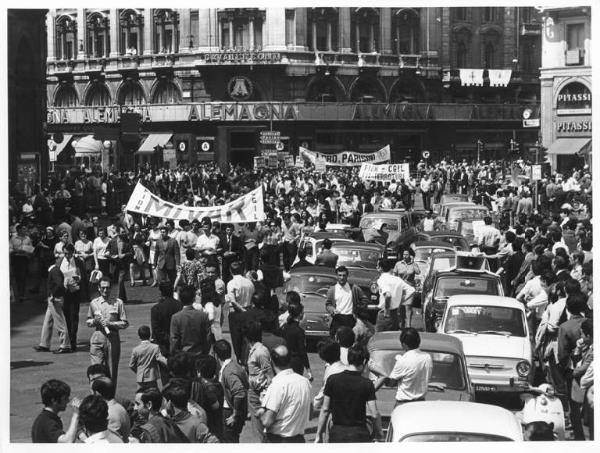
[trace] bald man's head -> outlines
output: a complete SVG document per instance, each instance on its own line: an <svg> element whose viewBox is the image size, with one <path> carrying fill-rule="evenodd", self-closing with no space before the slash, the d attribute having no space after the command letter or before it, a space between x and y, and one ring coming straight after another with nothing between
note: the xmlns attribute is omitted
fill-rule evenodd
<svg viewBox="0 0 600 453"><path fill-rule="evenodd" d="M274 366L281 370L285 369L290 368L290 364L291 356L287 347L283 345L280 345L271 350L270 356Z"/></svg>

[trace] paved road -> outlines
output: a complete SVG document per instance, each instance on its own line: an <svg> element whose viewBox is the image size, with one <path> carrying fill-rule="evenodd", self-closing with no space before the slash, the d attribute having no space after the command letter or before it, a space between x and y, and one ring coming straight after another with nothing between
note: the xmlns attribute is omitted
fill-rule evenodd
<svg viewBox="0 0 600 453"><path fill-rule="evenodd" d="M58 355L36 352L31 348L39 343L39 337L45 309L42 303L28 299L21 304L11 304L11 380L10 403L10 442L31 442L30 431L33 420L42 408L39 390L42 383L51 378L61 379L71 386L72 394L83 397L90 392L85 371L90 362L89 355L89 339L92 332L84 323L88 307L87 303L81 305L78 341L80 345L78 352L72 354ZM130 327L121 333L122 347L119 374L118 396L133 399L136 386L134 373L127 368L132 349L138 343L137 330L141 324L150 325L150 309L159 297L157 288L137 286L133 288L127 287L130 302L126 307ZM309 355L314 378L313 387L313 396L317 393L322 383L324 363L315 352ZM241 437L241 442L256 442L257 438L253 434L248 420ZM316 429L317 419L312 419L306 441L314 440ZM71 412L62 413L63 422L66 426L70 418ZM59 347L57 338L53 338L52 349ZM226 338L228 329L225 324Z"/></svg>

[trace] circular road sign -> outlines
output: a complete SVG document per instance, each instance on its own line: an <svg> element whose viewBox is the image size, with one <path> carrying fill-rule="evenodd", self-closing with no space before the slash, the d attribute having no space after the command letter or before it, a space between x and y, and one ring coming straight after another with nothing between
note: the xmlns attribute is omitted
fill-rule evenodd
<svg viewBox="0 0 600 453"><path fill-rule="evenodd" d="M205 142L202 142L201 147L202 151L206 152L210 150L210 145L207 141L203 141Z"/></svg>
<svg viewBox="0 0 600 453"><path fill-rule="evenodd" d="M430 156L430 152L426 150L422 152L422 156L424 159L428 159Z"/></svg>
<svg viewBox="0 0 600 453"><path fill-rule="evenodd" d="M525 120L529 119L532 113L532 110L530 109L525 109L522 114L523 119L525 119Z"/></svg>
<svg viewBox="0 0 600 453"><path fill-rule="evenodd" d="M283 151L284 147L284 144L280 141L276 143L275 147L277 151Z"/></svg>
<svg viewBox="0 0 600 453"><path fill-rule="evenodd" d="M178 148L180 152L185 152L186 150L186 143L184 141L180 141L182 142L179 142Z"/></svg>

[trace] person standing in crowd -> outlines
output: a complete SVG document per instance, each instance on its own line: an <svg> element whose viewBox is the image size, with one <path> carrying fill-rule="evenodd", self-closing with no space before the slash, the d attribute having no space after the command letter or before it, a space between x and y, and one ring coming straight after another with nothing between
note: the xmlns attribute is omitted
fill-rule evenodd
<svg viewBox="0 0 600 453"><path fill-rule="evenodd" d="M331 315L330 334L333 337L338 328L343 325L353 328L356 323L355 313L362 307L368 306L368 300L359 286L348 283L349 270L344 266L339 266L336 270L336 274L338 283L332 286L328 289L325 306L328 313Z"/></svg>
<svg viewBox="0 0 600 453"><path fill-rule="evenodd" d="M158 388L158 380L160 376L160 372L159 368L160 364L167 367L167 359L161 353L158 345L150 342L151 334L150 327L143 325L138 328L138 335L140 339L140 344L133 348L129 364L129 367L136 375L137 388L136 393L145 391L150 388Z"/></svg>
<svg viewBox="0 0 600 453"><path fill-rule="evenodd" d="M64 279L65 292L64 297L64 312L71 345L71 352L76 352L77 348L77 334L78 330L80 305L84 294L87 294L87 282L88 282L83 263L79 259L74 257L74 246L69 243L64 247L64 256L61 261L59 267Z"/></svg>
<svg viewBox="0 0 600 453"><path fill-rule="evenodd" d="M109 257L110 261L111 274L112 280L116 282L118 287L118 296L123 302L127 303L127 295L125 287L125 279L129 272L129 265L133 258L133 249L128 236L124 231L121 230L112 238L107 247L107 256Z"/></svg>
<svg viewBox="0 0 600 453"><path fill-rule="evenodd" d="M81 401L77 398L73 398L69 405L73 408L73 413L69 427L65 433L62 422L59 416L60 412L65 411L69 402L71 390L68 384L56 379L50 379L41 386L41 399L44 406L43 410L36 418L32 426L31 433L32 443L73 443L75 440L79 423L79 408Z"/></svg>
<svg viewBox="0 0 600 453"><path fill-rule="evenodd" d="M404 300L409 300L414 293L415 289L401 279L391 273L394 265L392 261L388 259L383 258L378 261L377 267L381 274L377 281L377 285L380 293L379 304L379 311L377 316L375 330L378 332L390 330L397 330L401 327L404 327L404 314L401 310Z"/></svg>
<svg viewBox="0 0 600 453"><path fill-rule="evenodd" d="M250 308L254 291L254 284L242 274L242 267L240 261L236 261L231 264L230 269L232 278L227 284L227 289L226 300L230 305L230 309L228 319L232 345L238 362L243 363L242 347L243 343L243 321L244 317L242 313Z"/></svg>
<svg viewBox="0 0 600 453"><path fill-rule="evenodd" d="M83 261L85 270L88 275L93 270L95 266L93 245L92 241L88 240L87 235L87 231L84 229L80 229L78 233L79 234L78 239L74 244L75 250L75 256Z"/></svg>
<svg viewBox="0 0 600 453"><path fill-rule="evenodd" d="M286 322L281 329L281 335L284 340L290 355L290 364L293 370L303 376L305 368L308 374L308 378L312 383L313 377L306 349L306 342L305 331L299 324L304 315L304 308L302 304L293 302L288 305L288 317Z"/></svg>
<svg viewBox="0 0 600 453"><path fill-rule="evenodd" d="M244 261L244 247L242 241L234 232L234 228L232 224L225 224L224 226L225 234L221 241L223 246L222 255L222 278L225 283L228 283L232 277L230 270L230 266L235 261L239 261L241 265Z"/></svg>
<svg viewBox="0 0 600 453"><path fill-rule="evenodd" d="M410 292L414 295L416 284L416 275L420 275L420 270L414 259L410 249L405 249L402 253L402 259L396 263L392 272L395 275L400 278L413 289L413 291L407 290L407 294L403 298L400 308L401 312L402 310L400 324L403 326L412 327L413 307L413 297L408 296Z"/></svg>
<svg viewBox="0 0 600 453"><path fill-rule="evenodd" d="M210 325L207 314L203 311L195 310L193 306L195 298L195 288L189 285L185 285L179 291L179 298L183 306L182 310L172 316L170 324L170 354L173 355L180 351L206 354L210 347L209 339L210 329Z"/></svg>
<svg viewBox="0 0 600 453"><path fill-rule="evenodd" d="M247 399L249 387L248 376L246 372L237 362L232 360L232 349L230 344L225 340L220 340L215 343L213 349L220 365L219 379L224 389L224 397L223 420L224 427L223 434L223 442L228 443L239 443L239 438L245 423L248 411L248 404Z"/></svg>
<svg viewBox="0 0 600 453"><path fill-rule="evenodd" d="M268 257L268 262L277 266L279 266L281 261L281 248L283 240L283 234L280 230L275 219L268 222L268 228L262 235L262 246L261 257L264 250L265 257Z"/></svg>
<svg viewBox="0 0 600 453"><path fill-rule="evenodd" d="M185 435L179 428L176 423L169 418L164 417L160 411L163 403L163 397L158 389L152 388L145 391L141 394L141 406L138 410L138 413L145 413L145 423L141 424L136 432L135 428L132 429L132 435L134 435L139 439L140 443L188 443L189 441Z"/></svg>
<svg viewBox="0 0 600 453"><path fill-rule="evenodd" d="M110 296L111 284L109 277L103 277L99 285L100 296L90 302L87 317L87 327L96 328L90 339L90 352L91 364L104 364L110 372L110 376L115 388L117 387L118 371L121 349L121 341L119 331L128 327L129 325L123 302L120 298L113 298Z"/></svg>
<svg viewBox="0 0 600 453"><path fill-rule="evenodd" d="M170 328L172 316L182 310L183 306L181 302L173 297L173 288L167 280L159 285L160 297L159 302L152 306L150 313L151 320L152 336L154 342L158 345L163 356L168 357L170 353Z"/></svg>
<svg viewBox="0 0 600 453"><path fill-rule="evenodd" d="M274 348L270 354L275 374L264 396L262 407L258 410L257 414L266 430L265 443L305 443L304 433L309 421L311 409L311 385L309 380L295 373L291 366L292 355L286 346L281 345Z"/></svg>
<svg viewBox="0 0 600 453"><path fill-rule="evenodd" d="M176 279L177 273L180 269L180 252L178 242L169 236L169 232L166 226L160 228L161 238L156 241L156 249L153 266L157 271L157 277L159 281L162 281L168 279L173 286Z"/></svg>
<svg viewBox="0 0 600 453"><path fill-rule="evenodd" d="M27 230L25 224L18 224L16 228L17 232L11 238L9 244L9 251L13 274L16 282L16 287L20 303L25 299L26 286L28 275L29 262L34 250L31 240L27 234Z"/></svg>
<svg viewBox="0 0 600 453"><path fill-rule="evenodd" d="M109 276L110 272L109 263L110 263L107 252L108 245L110 241L110 237L109 239L105 228L98 228L98 236L94 239L93 246L94 257L95 265L95 270L100 270L104 276Z"/></svg>
<svg viewBox="0 0 600 453"><path fill-rule="evenodd" d="M220 246L220 240L218 236L212 233L212 228L213 226L210 217L202 217L201 224L202 234L199 235L196 243L196 247L201 253L207 250L210 250L216 253Z"/></svg>
<svg viewBox="0 0 600 453"><path fill-rule="evenodd" d="M148 234L147 238L146 245L148 252L148 262L150 266L153 279L151 286L158 286L159 280L157 275L157 271L154 265L156 258L156 246L157 242L161 237L161 231L158 225L158 221L156 217L151 217L148 221Z"/></svg>
<svg viewBox="0 0 600 453"><path fill-rule="evenodd" d="M315 259L315 265L320 266L324 266L334 268L336 267L339 256L331 251L332 244L331 239L325 238L322 243L322 249Z"/></svg>
<svg viewBox="0 0 600 453"><path fill-rule="evenodd" d="M282 231L283 235L283 265L286 272L289 272L291 266L296 256L298 249L298 242L300 238L301 227L298 221L299 219L297 214L292 215L288 214L284 214L283 217Z"/></svg>
<svg viewBox="0 0 600 453"><path fill-rule="evenodd" d="M255 221L243 225L242 229L241 238L245 248L244 254L245 262L245 270L258 270L259 258L259 250L258 245L260 241L260 234Z"/></svg>
<svg viewBox="0 0 600 453"><path fill-rule="evenodd" d="M129 415L124 407L115 400L115 386L112 380L108 377L100 377L93 380L91 384L91 389L93 394L102 397L105 401L108 407L108 427L111 432L118 434L124 443L128 443L131 428Z"/></svg>
<svg viewBox="0 0 600 453"><path fill-rule="evenodd" d="M88 395L80 404L79 409L80 419L85 437L84 443L88 444L105 443L124 443L121 437L115 433L111 432L108 428L108 406L105 400L101 396L95 395Z"/></svg>
<svg viewBox="0 0 600 453"><path fill-rule="evenodd" d="M332 424L329 430L329 443L358 443L371 441L371 434L367 426L367 412L373 416L373 437L379 441L383 441L383 434L380 415L376 403L375 387L369 379L362 376L363 370L369 358L368 352L361 346L355 345L348 350L348 365L346 369L327 378L323 392L324 398L320 413L316 436L315 443L322 442L326 424L330 413L332 418Z"/></svg>
<svg viewBox="0 0 600 453"><path fill-rule="evenodd" d="M192 381L190 399L196 402L203 408L206 413L208 430L217 437L220 441L223 441L224 420L223 416L224 398L224 392L223 385L217 380L217 360L211 355L201 355L196 359L195 368L197 377Z"/></svg>

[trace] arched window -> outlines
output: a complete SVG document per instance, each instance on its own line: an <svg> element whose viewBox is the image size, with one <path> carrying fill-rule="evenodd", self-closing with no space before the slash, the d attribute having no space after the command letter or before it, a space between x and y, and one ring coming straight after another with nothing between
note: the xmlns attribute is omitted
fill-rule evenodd
<svg viewBox="0 0 600 453"><path fill-rule="evenodd" d="M121 12L120 17L120 27L121 31L120 48L120 53L123 55L135 55L140 54L142 50L141 46L143 17L137 10L132 9L128 9Z"/></svg>
<svg viewBox="0 0 600 453"><path fill-rule="evenodd" d="M406 9L399 9L394 15L392 19L392 29L394 48L395 53L400 54L415 54L419 52L419 16L414 10Z"/></svg>
<svg viewBox="0 0 600 453"><path fill-rule="evenodd" d="M459 68L465 68L467 65L467 49L466 45L464 41L459 41L456 45L456 67Z"/></svg>
<svg viewBox="0 0 600 453"><path fill-rule="evenodd" d="M472 62L469 53L469 49L471 45L471 39L472 35L470 29L465 26L459 26L452 31L452 48L453 58L457 68L467 68Z"/></svg>
<svg viewBox="0 0 600 453"><path fill-rule="evenodd" d="M338 12L337 8L311 8L308 19L309 21L309 49L312 51L333 51L339 49L338 34Z"/></svg>
<svg viewBox="0 0 600 453"><path fill-rule="evenodd" d="M157 104L176 104L182 102L182 97L181 93L175 84L171 80L163 79L159 81L152 98L152 103Z"/></svg>
<svg viewBox="0 0 600 453"><path fill-rule="evenodd" d="M377 10L373 8L356 8L352 16L351 32L352 46L353 51L357 53L370 53L377 52L378 46L377 38L379 35L379 14Z"/></svg>
<svg viewBox="0 0 600 453"><path fill-rule="evenodd" d="M343 96L340 92L333 78L329 77L321 77L314 81L310 86L306 98L307 102L337 102L343 100Z"/></svg>
<svg viewBox="0 0 600 453"><path fill-rule="evenodd" d="M104 83L98 82L94 82L88 91L85 102L85 105L90 106L106 106L112 104L110 94L108 89Z"/></svg>
<svg viewBox="0 0 600 453"><path fill-rule="evenodd" d="M219 12L219 17L221 28L221 49L257 50L261 49L263 40L262 31L265 18L265 12L254 8L242 8L240 9L226 9Z"/></svg>
<svg viewBox="0 0 600 453"><path fill-rule="evenodd" d="M54 105L57 107L73 107L78 105L78 97L75 88L71 85L61 85L56 94L55 99Z"/></svg>
<svg viewBox="0 0 600 453"><path fill-rule="evenodd" d="M145 99L143 89L137 81L131 80L124 83L119 93L119 97L118 101L120 105L139 105L145 103Z"/></svg>
<svg viewBox="0 0 600 453"><path fill-rule="evenodd" d="M482 36L482 53L481 57L482 67L486 69L496 69L501 63L501 56L497 50L501 48L500 46L501 36L499 31L495 29L489 29Z"/></svg>
<svg viewBox="0 0 600 453"><path fill-rule="evenodd" d="M486 69L491 69L495 68L495 48L493 44L491 42L487 42L485 45L484 52L484 63L483 67Z"/></svg>
<svg viewBox="0 0 600 453"><path fill-rule="evenodd" d="M88 56L95 58L107 58L110 52L110 39L109 18L105 15L101 13L93 13L88 16L87 27Z"/></svg>
<svg viewBox="0 0 600 453"><path fill-rule="evenodd" d="M178 53L178 48L179 37L178 34L178 15L174 10L166 9L160 9L155 11L154 18L154 39L155 37L154 48L156 53Z"/></svg>
<svg viewBox="0 0 600 453"><path fill-rule="evenodd" d="M72 17L67 15L59 17L56 23L56 58L60 60L69 60L75 58L76 54L77 30L77 21Z"/></svg>
<svg viewBox="0 0 600 453"><path fill-rule="evenodd" d="M352 88L350 96L352 102L385 102L385 94L382 90L381 86L378 84L376 79L370 78L359 78Z"/></svg>

